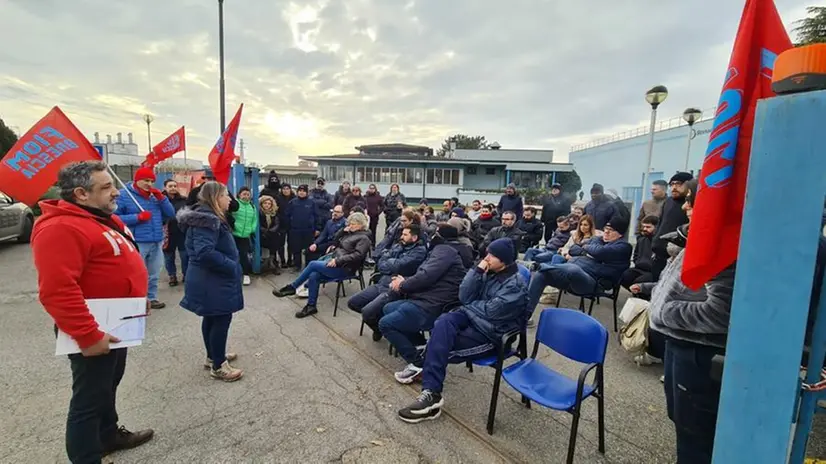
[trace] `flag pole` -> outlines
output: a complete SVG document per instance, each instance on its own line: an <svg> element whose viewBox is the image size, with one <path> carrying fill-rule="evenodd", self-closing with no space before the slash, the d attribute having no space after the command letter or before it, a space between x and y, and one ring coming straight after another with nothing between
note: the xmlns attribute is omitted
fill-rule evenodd
<svg viewBox="0 0 826 464"><path fill-rule="evenodd" d="M133 201L141 212L145 211L137 200L132 194L127 186L112 169L110 165L106 164L107 169L112 176L122 185L123 189L127 194Z"/></svg>

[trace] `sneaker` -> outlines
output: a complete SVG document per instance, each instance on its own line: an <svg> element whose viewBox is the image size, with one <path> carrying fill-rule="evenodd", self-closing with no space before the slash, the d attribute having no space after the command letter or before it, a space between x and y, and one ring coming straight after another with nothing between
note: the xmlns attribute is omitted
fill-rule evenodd
<svg viewBox="0 0 826 464"><path fill-rule="evenodd" d="M660 383L663 383L664 385L664 380L665 378L663 374L659 379Z"/></svg>
<svg viewBox="0 0 826 464"><path fill-rule="evenodd" d="M301 310L295 313L295 317L301 319L299 318L304 318L318 313L316 306L306 305Z"/></svg>
<svg viewBox="0 0 826 464"><path fill-rule="evenodd" d="M234 353L226 353L225 356L225 360L229 362L232 362L236 360L238 356ZM207 369L211 369L213 364L213 360L207 357L205 360L204 364L204 368Z"/></svg>
<svg viewBox="0 0 826 464"><path fill-rule="evenodd" d="M421 379L423 369L413 364L408 364L403 370L395 373L394 376L397 381L402 384L409 384Z"/></svg>
<svg viewBox="0 0 826 464"><path fill-rule="evenodd" d="M297 289L296 290L296 296L299 298L303 298L305 299L309 297L309 292L308 288L304 285L303 284Z"/></svg>
<svg viewBox="0 0 826 464"><path fill-rule="evenodd" d="M532 318L531 318L527 321L526 326L529 328L535 327L536 323L534 319Z"/></svg>
<svg viewBox="0 0 826 464"><path fill-rule="evenodd" d="M249 275L244 275L243 277L242 284L245 286L247 286L251 284L251 279Z"/></svg>
<svg viewBox="0 0 826 464"><path fill-rule="evenodd" d="M135 448L151 440L154 436L154 432L152 429L148 429L135 432L131 432L121 425L116 431L113 438L109 441L105 442L103 448L103 454L109 454L117 451Z"/></svg>
<svg viewBox="0 0 826 464"><path fill-rule="evenodd" d="M545 294L540 297L539 303L544 304L555 304L556 302L556 295L550 294Z"/></svg>
<svg viewBox="0 0 826 464"><path fill-rule="evenodd" d="M439 417L444 401L442 395L428 390L423 390L415 402L405 408L398 411L399 418L404 421L410 423L417 423L426 420L432 420Z"/></svg>
<svg viewBox="0 0 826 464"><path fill-rule="evenodd" d="M221 380L227 382L233 382L239 380L243 375L243 370L235 368L230 365L228 361L224 361L224 362L219 369L212 369L210 372L211 377L215 379Z"/></svg>
<svg viewBox="0 0 826 464"><path fill-rule="evenodd" d="M151 300L150 303L150 309L162 309L166 307L166 304L157 300Z"/></svg>
<svg viewBox="0 0 826 464"><path fill-rule="evenodd" d="M272 291L273 295L280 298L295 295L296 290L292 285L288 285L278 289Z"/></svg>
<svg viewBox="0 0 826 464"><path fill-rule="evenodd" d="M647 353L643 353L634 357L634 362L639 366L644 366L656 364L661 364L662 360L658 358L652 356Z"/></svg>
<svg viewBox="0 0 826 464"><path fill-rule="evenodd" d="M176 276L172 275L174 276L169 276L169 281L168 283L170 287L174 287L178 285L178 283L177 276Z"/></svg>

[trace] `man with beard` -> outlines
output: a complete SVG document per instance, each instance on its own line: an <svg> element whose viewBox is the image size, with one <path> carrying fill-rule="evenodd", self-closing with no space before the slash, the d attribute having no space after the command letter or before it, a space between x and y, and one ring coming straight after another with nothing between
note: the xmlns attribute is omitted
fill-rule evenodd
<svg viewBox="0 0 826 464"><path fill-rule="evenodd" d="M521 243L525 233L516 226L516 216L514 212L510 211L505 211L502 215L502 225L491 229L485 237L478 249L480 256L484 256L489 245L494 241L501 238L509 238L513 242L515 251L521 249Z"/></svg>
<svg viewBox="0 0 826 464"><path fill-rule="evenodd" d="M470 209L466 213L468 218L471 222L475 222L481 214L482 204L480 200L474 200L471 205Z"/></svg>
<svg viewBox="0 0 826 464"><path fill-rule="evenodd" d="M472 223L471 238L477 246L482 242L490 231L495 228L501 226L501 222L493 216L491 206L487 205L481 208L481 212L477 220Z"/></svg>
<svg viewBox="0 0 826 464"><path fill-rule="evenodd" d="M660 179L653 182L650 192L653 198L644 201L641 206L637 220L636 235L641 234L643 218L651 215L659 217L663 205L668 195L668 185L664 180Z"/></svg>
<svg viewBox="0 0 826 464"><path fill-rule="evenodd" d="M522 216L524 208L523 200L521 196L518 192L515 184L511 183L506 187L504 196L502 195L496 209L500 216L503 216L505 211L511 211L518 217Z"/></svg>
<svg viewBox="0 0 826 464"><path fill-rule="evenodd" d="M623 272L620 282L622 286L630 291L630 287L635 284L655 281L651 271L653 258L652 245L651 241L657 227L659 221L657 216L649 215L644 218L642 222L641 234L637 238L632 257L634 266Z"/></svg>
<svg viewBox="0 0 826 464"><path fill-rule="evenodd" d="M567 216L571 211L572 199L566 195L563 194L562 185L558 183L554 183L551 188L551 194L544 199L542 206L542 210L541 219L544 224L544 238L546 242L550 239L557 227L557 223L556 219L561 216Z"/></svg>
<svg viewBox="0 0 826 464"><path fill-rule="evenodd" d="M536 209L530 206L525 208L522 218L518 221L517 225L518 229L524 232L519 251L522 254L532 247L538 245L543 236L543 230L544 226L542 222L536 218Z"/></svg>
<svg viewBox="0 0 826 464"><path fill-rule="evenodd" d="M165 223L165 239L163 247L165 266L169 279L169 286L173 287L178 285L176 262L176 249L180 257L181 262L182 278L185 278L188 262L185 245L185 236L178 227L178 223L176 217L172 217ZM173 179L169 179L164 182L164 193L172 204L176 213L186 206L187 198L181 195L178 191L177 182Z"/></svg>
<svg viewBox="0 0 826 464"><path fill-rule="evenodd" d="M678 227L688 223L688 218L683 209L683 205L686 200L687 190L685 183L693 179L692 174L685 172L679 172L670 178L669 184L671 191L670 197L664 201L659 217L659 223L655 234L652 240L652 248L654 256L652 267L652 272L654 281L659 280L660 274L665 268L668 259L667 242L661 239L662 235L676 231Z"/></svg>

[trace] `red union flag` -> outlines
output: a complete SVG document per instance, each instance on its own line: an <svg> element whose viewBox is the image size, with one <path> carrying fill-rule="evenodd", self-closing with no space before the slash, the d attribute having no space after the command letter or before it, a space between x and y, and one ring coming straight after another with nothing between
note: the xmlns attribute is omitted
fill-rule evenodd
<svg viewBox="0 0 826 464"><path fill-rule="evenodd" d="M682 274L683 283L688 287L696 290L736 260L738 251L756 105L759 99L775 96L771 89L771 81L775 60L778 54L793 47L772 0L747 0L736 37L699 181L699 187L694 207Z"/></svg>
<svg viewBox="0 0 826 464"><path fill-rule="evenodd" d="M234 151L243 108L243 104L241 104L235 115L209 154L208 161L216 180L227 185L230 175L232 162L235 158Z"/></svg>
<svg viewBox="0 0 826 464"><path fill-rule="evenodd" d="M18 141L6 154L0 163L0 187L4 193L30 206L35 204L38 200L56 181L59 170L68 163L80 161L100 160L100 154L58 107L54 107L25 134Z"/></svg>
<svg viewBox="0 0 826 464"><path fill-rule="evenodd" d="M153 167L159 163L186 149L185 127L183 126L158 144L153 147L151 152L147 154L142 166Z"/></svg>

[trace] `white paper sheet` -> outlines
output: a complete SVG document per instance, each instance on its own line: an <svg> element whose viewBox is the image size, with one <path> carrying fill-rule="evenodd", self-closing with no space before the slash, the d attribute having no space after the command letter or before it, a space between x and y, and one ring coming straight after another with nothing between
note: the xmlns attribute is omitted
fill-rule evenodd
<svg viewBox="0 0 826 464"><path fill-rule="evenodd" d="M135 346L141 345L145 337L146 317L141 317L130 319L123 319L131 316L144 315L146 311L146 298L120 298L118 299L92 299L86 301L92 315L98 324L100 330L121 339L121 342L109 345L111 349ZM80 353L80 349L75 340L60 330L57 335L55 356Z"/></svg>

